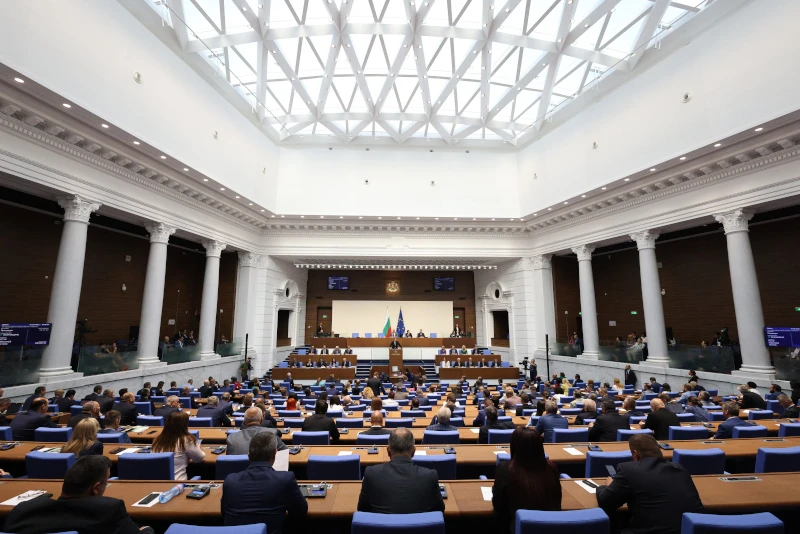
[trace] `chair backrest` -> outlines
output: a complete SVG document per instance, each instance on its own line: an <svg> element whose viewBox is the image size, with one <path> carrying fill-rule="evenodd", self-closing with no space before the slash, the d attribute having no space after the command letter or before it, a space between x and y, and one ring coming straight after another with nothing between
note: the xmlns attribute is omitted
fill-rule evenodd
<svg viewBox="0 0 800 534"><path fill-rule="evenodd" d="M285 418L284 421L284 428L295 428L302 429L305 420L302 418Z"/></svg>
<svg viewBox="0 0 800 534"><path fill-rule="evenodd" d="M0 440L9 441L13 439L12 429L8 426L0 426Z"/></svg>
<svg viewBox="0 0 800 534"><path fill-rule="evenodd" d="M123 437L126 434L122 432L114 432L112 433L97 433L97 440L103 443L123 443Z"/></svg>
<svg viewBox="0 0 800 534"><path fill-rule="evenodd" d="M388 445L389 434L383 435L366 435L362 433L357 435L356 442L359 445Z"/></svg>
<svg viewBox="0 0 800 534"><path fill-rule="evenodd" d="M165 534L267 534L267 529L265 523L231 526L199 526L174 523L165 531Z"/></svg>
<svg viewBox="0 0 800 534"><path fill-rule="evenodd" d="M779 428L778 437L796 436L800 436L800 423L780 423Z"/></svg>
<svg viewBox="0 0 800 534"><path fill-rule="evenodd" d="M589 432L587 428L578 428L572 429L569 428L565 429L554 429L554 443L579 442L589 442Z"/></svg>
<svg viewBox="0 0 800 534"><path fill-rule="evenodd" d="M538 534L542 532L557 532L566 530L570 531L591 532L595 534L608 534L610 530L610 521L605 512L600 507L581 510L567 511L552 511L518 510L515 519L515 534Z"/></svg>
<svg viewBox="0 0 800 534"><path fill-rule="evenodd" d="M755 473L786 472L796 472L800 471L800 445L795 447L779 448L759 448L757 453L755 469Z"/></svg>
<svg viewBox="0 0 800 534"><path fill-rule="evenodd" d="M723 421L725 420L724 415L721 411L709 411L709 421L712 422L718 422Z"/></svg>
<svg viewBox="0 0 800 534"><path fill-rule="evenodd" d="M734 427L732 437L735 438L753 438L768 437L768 429L763 426L757 425L755 426L740 426Z"/></svg>
<svg viewBox="0 0 800 534"><path fill-rule="evenodd" d="M215 468L215 480L220 480L224 481L227 475L245 470L249 465L249 458L247 454L240 455L219 455L216 457Z"/></svg>
<svg viewBox="0 0 800 534"><path fill-rule="evenodd" d="M277 413L279 417L301 417L303 413L299 410L277 410Z"/></svg>
<svg viewBox="0 0 800 534"><path fill-rule="evenodd" d="M192 407L192 398L191 396L187 397L179 396L178 399L181 407L187 409L193 408Z"/></svg>
<svg viewBox="0 0 800 534"><path fill-rule="evenodd" d="M365 338L372 338L372 333L365 333Z"/></svg>
<svg viewBox="0 0 800 534"><path fill-rule="evenodd" d="M675 449L673 452L673 463L677 463L685 467L691 475L704 475L723 474L725 471L725 454L723 450L719 448L711 448L709 449L694 450L688 449Z"/></svg>
<svg viewBox="0 0 800 534"><path fill-rule="evenodd" d="M423 467L436 470L440 481L445 480L454 480L457 478L456 469L456 456L451 454L442 454L444 455L420 456L413 456L413 463Z"/></svg>
<svg viewBox="0 0 800 534"><path fill-rule="evenodd" d="M560 408L560 413L562 416L575 415L579 414L582 410L581 408Z"/></svg>
<svg viewBox="0 0 800 534"><path fill-rule="evenodd" d="M134 406L136 407L138 413L144 415L152 415L152 406L150 402L134 402Z"/></svg>
<svg viewBox="0 0 800 534"><path fill-rule="evenodd" d="M676 414L678 418L682 423L687 422L697 422L697 418L695 414L691 413L679 413L677 414Z"/></svg>
<svg viewBox="0 0 800 534"><path fill-rule="evenodd" d="M411 428L413 425L413 418L389 418L385 420L385 424L386 428L401 428L399 427Z"/></svg>
<svg viewBox="0 0 800 534"><path fill-rule="evenodd" d="M585 477L589 478L596 477L600 477L604 478L609 476L605 466L610 465L615 468L619 463L632 461L632 456L630 451L609 452L598 452L588 451L586 454Z"/></svg>
<svg viewBox="0 0 800 534"><path fill-rule="evenodd" d="M70 407L70 415L72 416L79 415L82 411L83 408L82 405L74 405Z"/></svg>
<svg viewBox="0 0 800 534"><path fill-rule="evenodd" d="M457 427L463 427L465 426L464 422L463 417L451 417L450 422L451 425Z"/></svg>
<svg viewBox="0 0 800 534"><path fill-rule="evenodd" d="M164 418L160 416L149 416L139 415L136 421L138 425L157 426L164 427Z"/></svg>
<svg viewBox="0 0 800 534"><path fill-rule="evenodd" d="M364 422L362 418L337 418L336 421L336 426L340 428L364 428Z"/></svg>
<svg viewBox="0 0 800 534"><path fill-rule="evenodd" d="M750 410L748 416L748 420L753 420L772 419L775 417L772 410Z"/></svg>
<svg viewBox="0 0 800 534"><path fill-rule="evenodd" d="M340 456L311 455L308 457L307 472L308 478L312 480L361 480L360 457L357 453L352 455Z"/></svg>
<svg viewBox="0 0 800 534"><path fill-rule="evenodd" d="M292 434L292 445L330 445L330 435L328 431L310 432L297 431Z"/></svg>
<svg viewBox="0 0 800 534"><path fill-rule="evenodd" d="M440 431L424 430L422 444L460 444L460 435L458 431Z"/></svg>
<svg viewBox="0 0 800 534"><path fill-rule="evenodd" d="M761 534L784 534L784 523L771 513L762 512L753 514L733 515L722 515L699 513L683 513L681 528L681 534L718 534L724 532L757 532Z"/></svg>
<svg viewBox="0 0 800 534"><path fill-rule="evenodd" d="M669 429L668 440L684 440L705 439L709 437L709 432L707 428L702 426L689 426L685 427L681 426L670 426Z"/></svg>
<svg viewBox="0 0 800 534"><path fill-rule="evenodd" d="M37 428L34 432L34 437L35 441L46 442L62 442L66 443L72 435L73 429L68 427L64 427L62 428Z"/></svg>
<svg viewBox="0 0 800 534"><path fill-rule="evenodd" d="M189 417L188 425L191 427L212 427L213 419L208 417Z"/></svg>
<svg viewBox="0 0 800 534"><path fill-rule="evenodd" d="M617 441L629 441L631 437L636 434L653 434L653 431L649 429L636 429L632 430L619 429L617 432Z"/></svg>
<svg viewBox="0 0 800 534"><path fill-rule="evenodd" d="M165 453L131 454L120 455L118 458L117 470L119 478L125 480L174 480L174 452L163 452Z"/></svg>
<svg viewBox="0 0 800 534"><path fill-rule="evenodd" d="M501 444L510 443L511 439L511 436L516 429L488 429L488 444Z"/></svg>
<svg viewBox="0 0 800 534"><path fill-rule="evenodd" d="M442 512L431 512L408 514L386 514L366 512L355 512L352 518L351 534L373 534L378 531L405 532L423 532L427 534L445 534L445 524ZM402 525L402 529L398 529L398 525Z"/></svg>
<svg viewBox="0 0 800 534"><path fill-rule="evenodd" d="M77 460L75 455L71 453L47 453L35 451L26 454L25 459L26 470L28 478L63 479L66 473L69 469Z"/></svg>

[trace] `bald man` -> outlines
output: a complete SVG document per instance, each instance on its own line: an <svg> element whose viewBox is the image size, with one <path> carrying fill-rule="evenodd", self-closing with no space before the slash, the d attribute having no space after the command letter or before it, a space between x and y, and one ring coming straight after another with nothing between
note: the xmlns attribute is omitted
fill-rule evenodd
<svg viewBox="0 0 800 534"><path fill-rule="evenodd" d="M650 405L652 410L645 421L640 421L640 426L645 429L649 429L653 431L656 440L665 440L669 439L669 426L680 426L680 420L677 415L665 409L665 403L659 399L652 399Z"/></svg>
<svg viewBox="0 0 800 534"><path fill-rule="evenodd" d="M391 430L384 428L384 416L380 410L374 410L371 415L370 422L371 426L368 430L362 433L365 435L391 435Z"/></svg>
<svg viewBox="0 0 800 534"><path fill-rule="evenodd" d="M227 455L235 455L248 454L250 441L255 435L266 432L275 434L277 441L277 450L282 450L287 448L280 438L280 433L277 429L262 427L261 424L263 417L261 409L257 407L251 407L245 411L243 424L241 432L234 432L227 435Z"/></svg>

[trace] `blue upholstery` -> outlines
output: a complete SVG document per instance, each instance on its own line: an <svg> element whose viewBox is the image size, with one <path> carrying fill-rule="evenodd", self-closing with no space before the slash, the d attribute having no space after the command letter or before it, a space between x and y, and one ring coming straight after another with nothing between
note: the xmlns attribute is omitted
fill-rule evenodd
<svg viewBox="0 0 800 534"><path fill-rule="evenodd" d="M340 428L364 428L364 420L361 418L349 418L351 419L343 418L337 418L336 421L336 426Z"/></svg>
<svg viewBox="0 0 800 534"><path fill-rule="evenodd" d="M737 532L757 532L761 534L784 534L784 524L771 513L761 513L738 515L724 515L689 513L684 513L681 526L681 534L725 534Z"/></svg>
<svg viewBox="0 0 800 534"><path fill-rule="evenodd" d="M299 410L277 410L278 417L302 417L302 412Z"/></svg>
<svg viewBox="0 0 800 534"><path fill-rule="evenodd" d="M732 437L735 438L758 438L762 437L766 438L768 435L768 429L763 426L758 425L756 426L742 426L734 427Z"/></svg>
<svg viewBox="0 0 800 534"><path fill-rule="evenodd" d="M501 462L506 461L510 461L511 459L510 453L503 452L499 452L501 453L496 454L496 465L499 465Z"/></svg>
<svg viewBox="0 0 800 534"><path fill-rule="evenodd" d="M501 444L510 443L511 439L511 436L516 429L488 429L488 444Z"/></svg>
<svg viewBox="0 0 800 534"><path fill-rule="evenodd" d="M572 429L568 428L566 429L554 429L554 442L557 443L580 442L589 442L589 432L587 428L576 428Z"/></svg>
<svg viewBox="0 0 800 534"><path fill-rule="evenodd" d="M212 427L213 419L209 417L189 417L188 423L189 427Z"/></svg>
<svg viewBox="0 0 800 534"><path fill-rule="evenodd" d="M458 431L439 431L425 430L423 433L423 437L422 444L460 444L460 435Z"/></svg>
<svg viewBox="0 0 800 534"><path fill-rule="evenodd" d="M710 448L701 450L675 449L673 452L673 463L677 463L683 466L693 475L702 475L725 474L725 454L723 450L719 448Z"/></svg>
<svg viewBox="0 0 800 534"><path fill-rule="evenodd" d="M138 415L136 421L137 425L153 426L157 426L164 427L164 418L159 416L160 417L152 416L148 416Z"/></svg>
<svg viewBox="0 0 800 534"><path fill-rule="evenodd" d="M389 435L366 435L362 433L357 436L356 441L357 445L388 445Z"/></svg>
<svg viewBox="0 0 800 534"><path fill-rule="evenodd" d="M304 423L304 419L300 418L288 418L284 420L284 428L302 429Z"/></svg>
<svg viewBox="0 0 800 534"><path fill-rule="evenodd" d="M456 469L456 455L448 454L424 456L413 456L413 462L420 466L436 470L440 481L445 480L454 480L457 478Z"/></svg>
<svg viewBox="0 0 800 534"><path fill-rule="evenodd" d="M776 400L767 400L767 410L778 414L779 417L783 415L786 409Z"/></svg>
<svg viewBox="0 0 800 534"><path fill-rule="evenodd" d="M709 421L712 422L720 422L725 420L724 415L721 411L709 411Z"/></svg>
<svg viewBox="0 0 800 534"><path fill-rule="evenodd" d="M795 447L779 448L759 448L757 454L755 468L755 473L786 472L796 472L800 471L800 445Z"/></svg>
<svg viewBox="0 0 800 534"><path fill-rule="evenodd" d="M328 431L309 432L297 431L292 434L292 445L330 445L330 435Z"/></svg>
<svg viewBox="0 0 800 534"><path fill-rule="evenodd" d="M425 417L426 415L425 411L421 410L422 409L419 409L415 410L408 410L402 413L407 417Z"/></svg>
<svg viewBox="0 0 800 534"><path fill-rule="evenodd" d="M72 435L73 429L68 427L62 428L36 428L34 434L34 440L41 442L62 442L66 443Z"/></svg>
<svg viewBox="0 0 800 534"><path fill-rule="evenodd" d="M600 477L604 478L608 476L606 466L610 465L615 468L620 463L632 461L632 456L630 451L611 452L597 452L589 451L586 453L585 478Z"/></svg>
<svg viewBox="0 0 800 534"><path fill-rule="evenodd" d="M174 480L174 452L166 452L164 453L136 454L130 454L120 455L118 458L117 470L119 478L125 480Z"/></svg>
<svg viewBox="0 0 800 534"><path fill-rule="evenodd" d="M144 415L152 415L152 406L150 402L134 402L134 406L136 407L138 413Z"/></svg>
<svg viewBox="0 0 800 534"><path fill-rule="evenodd" d="M697 422L697 418L695 414L691 413L680 413L676 414L681 423L693 422Z"/></svg>
<svg viewBox="0 0 800 534"><path fill-rule="evenodd" d="M74 405L70 407L70 415L73 416L77 415L81 413L83 408L82 405Z"/></svg>
<svg viewBox="0 0 800 534"><path fill-rule="evenodd" d="M800 423L781 423L779 427L778 437L796 436L800 436Z"/></svg>
<svg viewBox="0 0 800 534"><path fill-rule="evenodd" d="M670 440L683 440L706 439L709 437L709 430L703 426L690 426L686 427L678 426L670 426L668 438Z"/></svg>
<svg viewBox="0 0 800 534"><path fill-rule="evenodd" d="M629 441L631 437L636 434L653 434L652 430L648 429L642 429L630 430L618 429L617 434L616 440L621 442L624 441Z"/></svg>
<svg viewBox="0 0 800 534"><path fill-rule="evenodd" d="M387 429L392 428L397 428L401 427L412 428L413 424L413 418L387 418L385 421L385 426Z"/></svg>
<svg viewBox="0 0 800 534"><path fill-rule="evenodd" d="M25 457L26 473L29 478L59 479L63 479L67 471L77 460L75 455L71 453L48 453L35 451L27 453Z"/></svg>
<svg viewBox="0 0 800 534"><path fill-rule="evenodd" d="M748 414L748 420L752 420L773 419L775 416L772 410L750 410Z"/></svg>
<svg viewBox="0 0 800 534"><path fill-rule="evenodd" d="M97 433L97 440L103 443L123 443L123 438L126 434L122 432L116 432L112 433Z"/></svg>
<svg viewBox="0 0 800 534"><path fill-rule="evenodd" d="M13 439L12 429L8 426L0 426L0 438L1 440L10 441Z"/></svg>
<svg viewBox="0 0 800 534"><path fill-rule="evenodd" d="M48 404L48 413L57 413L58 411L58 405L56 404Z"/></svg>
<svg viewBox="0 0 800 534"><path fill-rule="evenodd" d="M552 511L518 510L516 515L515 528L515 534L538 534L542 532L560 532L564 531L575 532L590 532L594 534L608 534L610 530L610 520L600 507L582 510L568 511Z"/></svg>
<svg viewBox="0 0 800 534"><path fill-rule="evenodd" d="M451 417L450 422L451 425L457 427L463 427L465 426L464 422L463 417Z"/></svg>
<svg viewBox="0 0 800 534"><path fill-rule="evenodd" d="M267 534L266 525L262 523L258 524L231 526L198 526L174 523L166 530L165 534Z"/></svg>
<svg viewBox="0 0 800 534"><path fill-rule="evenodd" d="M216 462L215 480L220 480L224 481L227 475L245 470L249 465L249 460L248 455L245 454L241 455L217 455Z"/></svg>
<svg viewBox="0 0 800 534"><path fill-rule="evenodd" d="M308 458L307 475L310 480L361 480L360 457L357 453L346 456L310 455Z"/></svg>
<svg viewBox="0 0 800 534"><path fill-rule="evenodd" d="M560 411L561 416L577 415L583 411L582 408L564 408L560 409Z"/></svg>
<svg viewBox="0 0 800 534"><path fill-rule="evenodd" d="M422 532L426 534L445 534L445 524L442 512L430 512L410 514L383 514L367 512L355 512L352 519L351 534L373 534L377 532L390 532L394 534L418 534Z"/></svg>

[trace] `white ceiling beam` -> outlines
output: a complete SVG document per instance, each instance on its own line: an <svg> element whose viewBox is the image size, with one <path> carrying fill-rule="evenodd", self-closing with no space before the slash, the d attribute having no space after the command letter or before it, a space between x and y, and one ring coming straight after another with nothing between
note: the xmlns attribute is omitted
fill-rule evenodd
<svg viewBox="0 0 800 534"><path fill-rule="evenodd" d="M345 143L349 142L348 134L343 131L337 126L331 122L326 120L319 120L319 124L321 124L327 128L338 138Z"/></svg>
<svg viewBox="0 0 800 534"><path fill-rule="evenodd" d="M415 33L411 44L412 48L411 54L414 54L416 71L417 71L418 85L422 93L423 108L427 116L431 117L433 97L430 92L427 74L427 65L421 36L417 33ZM425 18L432 7L434 0L429 0L418 10L408 2L405 4L407 16L412 22L415 32L418 32L423 23Z"/></svg>
<svg viewBox="0 0 800 534"><path fill-rule="evenodd" d="M452 144L452 139L449 132L436 120L430 120L430 126L433 126L436 131L438 132L442 139L448 144Z"/></svg>
<svg viewBox="0 0 800 534"><path fill-rule="evenodd" d="M558 48L555 43L548 41L534 38L526 36L514 35L498 31L493 34L492 41L513 46L536 50L540 50L544 52L557 52Z"/></svg>
<svg viewBox="0 0 800 534"><path fill-rule="evenodd" d="M290 65L276 44L269 40L265 40L263 46L267 48L269 54L275 61L288 79L293 88L311 113L316 116L317 114L317 108L313 99L308 93L296 76L294 72L294 67Z"/></svg>
<svg viewBox="0 0 800 534"><path fill-rule="evenodd" d="M379 120L374 121L379 125L398 143L400 142L400 135L389 123L384 120Z"/></svg>
<svg viewBox="0 0 800 534"><path fill-rule="evenodd" d="M483 127L483 125L471 125L466 128L458 133L453 137L456 139L464 139L476 131Z"/></svg>
<svg viewBox="0 0 800 534"><path fill-rule="evenodd" d="M444 88L441 93L435 101L432 100L432 115L436 115L444 102L454 90L460 79L470 67L477 57L478 53L486 46L487 40L480 40L475 43L470 51L457 69Z"/></svg>
<svg viewBox="0 0 800 534"><path fill-rule="evenodd" d="M386 100L392 88L405 60L406 56L409 52L409 47L413 46L414 36L409 27L409 31L405 36L397 53L389 68L386 79L380 92L377 100L374 104L375 114L379 113Z"/></svg>
<svg viewBox="0 0 800 534"><path fill-rule="evenodd" d="M487 116L486 122L492 121L497 114L507 105L516 98L517 94L528 86L532 80L542 72L546 68L547 64L553 60L555 56L554 54L545 54L535 65L512 86L500 100L496 103Z"/></svg>
<svg viewBox="0 0 800 534"><path fill-rule="evenodd" d="M488 110L488 104L490 96L490 79L492 70L491 53L491 37L496 28L492 20L493 0L483 0L482 11L482 19L485 36L489 40L486 45L481 51L481 77L480 92L481 96L480 101L480 117L485 117Z"/></svg>
<svg viewBox="0 0 800 534"><path fill-rule="evenodd" d="M183 0L167 0L167 6L171 13L172 27L181 49L185 52L187 47L189 31L188 27L185 23L185 14L183 8Z"/></svg>
<svg viewBox="0 0 800 534"><path fill-rule="evenodd" d="M269 54L263 45L257 47L257 74L256 91L257 99L262 105L258 106L257 112L260 121L264 122L267 115L266 107L263 104L266 98L267 79L269 71ZM270 20L270 2L262 2L259 6L258 19L258 23L262 35L266 33Z"/></svg>
<svg viewBox="0 0 800 534"><path fill-rule="evenodd" d="M185 48L186 52L200 52L233 46L247 44L256 42L260 42L262 38L260 34L253 29L248 31L234 34L228 34L211 37L205 37L201 39L191 40L187 43Z"/></svg>
<svg viewBox="0 0 800 534"><path fill-rule="evenodd" d="M648 43L653 37L661 20L670 4L669 0L656 0L650 12L640 30L634 46L632 50L632 54L626 62L630 70L634 69L643 55Z"/></svg>
<svg viewBox="0 0 800 534"><path fill-rule="evenodd" d="M251 10L245 0L233 0L233 2L239 12L247 21L253 29L263 37L266 29L260 22L258 15Z"/></svg>
<svg viewBox="0 0 800 534"><path fill-rule="evenodd" d="M612 9L622 0L604 0L590 13L574 27L562 41L561 43L557 43L562 50L572 45L598 21L604 17Z"/></svg>
<svg viewBox="0 0 800 534"><path fill-rule="evenodd" d="M418 29L418 33L423 36L446 38L453 38L473 40L478 40L485 39L485 34L483 30L448 26L438 26L424 25Z"/></svg>
<svg viewBox="0 0 800 534"><path fill-rule="evenodd" d="M514 145L515 147L517 144L517 139L508 132L502 129L498 128L492 127L487 124L486 128L501 137L505 141Z"/></svg>
<svg viewBox="0 0 800 534"><path fill-rule="evenodd" d="M371 23L353 23L347 22L343 27L343 32L349 34L354 35L359 34L364 35L403 35L408 33L408 24L399 24L375 22Z"/></svg>
<svg viewBox="0 0 800 534"><path fill-rule="evenodd" d="M562 55L568 56L598 64L610 68L615 68L615 70L626 71L630 70L626 64L618 58L601 52L580 48L576 46L570 46L562 51Z"/></svg>
<svg viewBox="0 0 800 534"><path fill-rule="evenodd" d="M361 120L355 127L350 130L349 135L353 136L354 138L370 124L374 121L370 116Z"/></svg>
<svg viewBox="0 0 800 534"><path fill-rule="evenodd" d="M489 28L488 35L492 35L499 30L499 29L511 15L514 10L522 0L509 0L501 9L495 11L496 14ZM494 5L494 0L491 0L491 4ZM483 23L488 23L485 19Z"/></svg>
<svg viewBox="0 0 800 534"><path fill-rule="evenodd" d="M418 131L428 123L427 119L416 122L410 127L405 131L401 133L400 143L404 143L410 138Z"/></svg>
<svg viewBox="0 0 800 534"><path fill-rule="evenodd" d="M319 94L318 105L319 114L324 116L324 111L328 96L330 92L336 66L336 60L339 54L341 47L341 39L336 38L329 49Z"/></svg>

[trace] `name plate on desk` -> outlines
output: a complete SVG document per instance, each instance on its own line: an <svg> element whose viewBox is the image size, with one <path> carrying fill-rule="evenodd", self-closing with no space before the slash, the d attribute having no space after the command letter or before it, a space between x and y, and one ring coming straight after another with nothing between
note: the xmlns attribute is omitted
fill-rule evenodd
<svg viewBox="0 0 800 534"><path fill-rule="evenodd" d="M759 482L763 479L753 476L740 476L738 477L719 477L719 480L726 482Z"/></svg>

